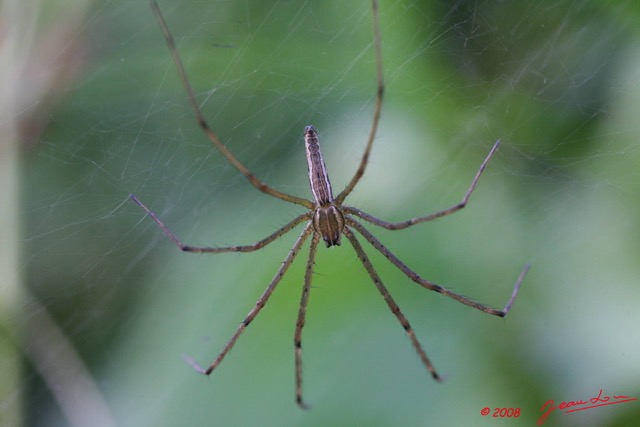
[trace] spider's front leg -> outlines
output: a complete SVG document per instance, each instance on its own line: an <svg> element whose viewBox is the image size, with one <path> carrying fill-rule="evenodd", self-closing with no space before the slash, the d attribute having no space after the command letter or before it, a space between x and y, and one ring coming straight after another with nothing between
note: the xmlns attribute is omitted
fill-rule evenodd
<svg viewBox="0 0 640 427"><path fill-rule="evenodd" d="M302 385L302 332L305 322L308 303L309 294L312 282L312 278L318 243L320 239L320 235L314 232L312 238L309 251L309 255L306 266L302 294L294 336L295 367L296 375L296 403L305 410L309 407L303 402Z"/></svg>
<svg viewBox="0 0 640 427"><path fill-rule="evenodd" d="M257 316L262 309L267 303L274 290L281 281L286 272L293 262L304 242L313 231L313 227L310 222L304 229L285 258L275 275L263 293L238 327L223 349L214 360L206 369L201 367L196 363L190 359L188 361L196 370L205 375L210 375L213 371L222 361L235 344L240 336L248 326Z"/></svg>
<svg viewBox="0 0 640 427"><path fill-rule="evenodd" d="M436 381L441 381L441 377L437 373L422 346L418 340L413 329L408 320L401 311L399 307L390 294L377 273L361 245L352 231L346 226L344 233L351 243L359 258L378 290L383 297L389 308L401 324L424 365Z"/></svg>
<svg viewBox="0 0 640 427"><path fill-rule="evenodd" d="M504 317L510 310L519 292L521 284L530 267L530 264L525 264L513 288L511 296L503 309L499 310L477 302L469 298L451 291L435 283L423 278L412 270L388 249L361 224L352 218L346 217L347 224L355 229L376 249L381 253L393 264L413 281L427 289L440 293L463 304L492 315L500 317Z"/></svg>

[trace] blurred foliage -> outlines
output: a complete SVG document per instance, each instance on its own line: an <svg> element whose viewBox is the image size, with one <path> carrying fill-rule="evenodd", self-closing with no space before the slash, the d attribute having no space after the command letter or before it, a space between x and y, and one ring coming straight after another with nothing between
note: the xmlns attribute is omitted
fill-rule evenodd
<svg viewBox="0 0 640 427"><path fill-rule="evenodd" d="M386 88L383 116L367 174L347 202L386 220L403 220L457 203L495 139L503 142L466 210L453 216L398 233L370 229L417 273L489 305L502 306L524 262L534 264L513 311L502 321L420 289L366 246L378 271L411 323L445 383L433 383L348 245L319 252L304 337L305 395L313 410L304 412L295 407L292 341L306 255L305 248L265 308L211 378L202 378L180 359L185 352L204 365L213 359L266 286L295 239L296 231L256 253L207 256L180 253L127 197L134 192L183 240L198 246L254 243L302 211L258 192L212 148L197 126L158 27L146 2L119 1L95 2L72 39L82 41L83 70L70 84L51 89L56 100L24 120L25 147L23 161L24 268L30 293L47 309L90 371L118 425L489 425L500 421L479 415L483 407L521 407L521 416L509 425L533 425L544 402L587 399L603 393L640 397L640 350L637 327L640 180L637 118L640 83L640 12L634 2L382 1L380 9ZM224 143L264 181L288 193L309 197L301 133L307 123L317 127L335 191L344 186L357 166L369 130L375 98L375 66L371 42L371 8L367 2L178 2L160 2L203 110ZM67 426L54 397L28 359L24 383L28 426ZM640 420L640 403L634 402L570 414L554 413L544 425L630 425Z"/></svg>

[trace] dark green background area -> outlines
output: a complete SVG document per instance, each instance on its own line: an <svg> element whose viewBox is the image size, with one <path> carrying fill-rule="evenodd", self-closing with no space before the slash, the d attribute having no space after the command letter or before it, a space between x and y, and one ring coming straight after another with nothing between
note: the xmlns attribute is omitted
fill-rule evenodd
<svg viewBox="0 0 640 427"><path fill-rule="evenodd" d="M589 399L600 392L640 397L639 297L640 114L640 11L634 2L419 2L382 0L380 12L386 92L381 122L367 173L346 203L393 222L424 214L458 203L495 140L503 141L465 211L396 233L367 225L395 254L422 276L489 305L502 307L524 263L533 264L512 311L504 320L492 317L418 287L360 239L390 291L409 320L444 382L433 382L346 240L341 247L319 250L303 340L305 398L313 409L302 412L294 403L293 333L302 284L306 246L266 307L210 379L199 375L180 359L184 353L208 365L270 281L300 229L253 254L198 255L181 253L127 196L134 192L184 241L194 245L253 244L302 212L301 208L260 194L212 147L197 126L156 21L146 1L93 2L71 39L81 46L81 68L24 127L44 122L43 132L25 133L21 164L22 269L28 293L44 307L86 365L118 426L332 425L403 426L534 425L544 402ZM369 131L375 100L375 71L369 2L164 1L160 3L206 117L227 147L264 181L287 193L310 198L302 138L304 125L316 125L335 192L340 191L355 171ZM25 426L70 426L31 358L26 356L18 388L24 396ZM564 415L557 410L544 425L621 426L640 422L639 401ZM518 419L500 420L479 414L482 408L521 408ZM29 318L37 310L26 302L19 315Z"/></svg>

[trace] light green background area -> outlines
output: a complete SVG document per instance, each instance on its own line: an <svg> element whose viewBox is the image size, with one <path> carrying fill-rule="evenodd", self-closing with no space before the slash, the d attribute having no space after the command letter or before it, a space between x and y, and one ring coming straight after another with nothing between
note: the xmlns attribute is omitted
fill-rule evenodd
<svg viewBox="0 0 640 427"><path fill-rule="evenodd" d="M380 15L386 88L382 119L367 172L346 203L393 222L424 214L458 203L495 140L503 141L466 209L452 216L394 233L366 225L391 250L422 276L488 305L503 306L524 263L533 264L511 313L504 320L489 316L417 286L360 239L390 291L413 326L444 382L433 382L347 242L340 247L319 250L303 340L305 397L312 410L302 411L294 403L293 334L302 285L306 246L266 307L210 379L197 374L181 359L186 353L205 366L214 358L270 281L300 229L252 254L197 255L181 253L127 196L134 192L184 241L194 245L253 244L303 211L258 192L212 148L195 122L160 31L146 1L96 1L72 23L48 32L74 6L57 5L65 14L43 9L35 42L23 48L47 59L34 64L35 71L67 66L63 79L15 113L22 133L19 214L21 225L19 273L24 279L25 299L5 321L24 361L13 388L22 400L25 426L73 426L59 401L68 385L83 380L59 342L38 319L44 310L80 361L117 426L338 425L397 426L534 425L544 403L586 399L602 394L640 397L640 280L640 154L638 118L640 111L640 12L633 2L437 2L381 1ZM302 138L304 125L316 125L335 193L341 190L357 167L371 122L376 94L369 2L254 2L182 1L160 3L205 114L224 143L264 181L287 193L310 198ZM566 414L553 412L544 426L620 426L639 423L640 401ZM480 415L482 408L520 408L520 417L503 420ZM34 336L50 339L40 353L30 344ZM36 368L47 353L46 375ZM26 98L35 84L21 84ZM46 385L52 371L58 380Z"/></svg>

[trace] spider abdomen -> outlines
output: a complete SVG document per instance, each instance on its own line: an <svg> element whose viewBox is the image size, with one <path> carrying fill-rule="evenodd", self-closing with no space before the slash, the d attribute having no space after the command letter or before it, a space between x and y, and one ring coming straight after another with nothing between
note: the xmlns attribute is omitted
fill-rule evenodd
<svg viewBox="0 0 640 427"><path fill-rule="evenodd" d="M330 204L333 200L332 191L327 171L321 153L317 133L313 126L306 126L304 133L305 144L311 190L317 205L322 206Z"/></svg>
<svg viewBox="0 0 640 427"><path fill-rule="evenodd" d="M314 213L313 220L314 231L320 234L328 247L335 245L340 245L340 239L344 226L344 217L340 209L333 205L324 206L318 207Z"/></svg>

